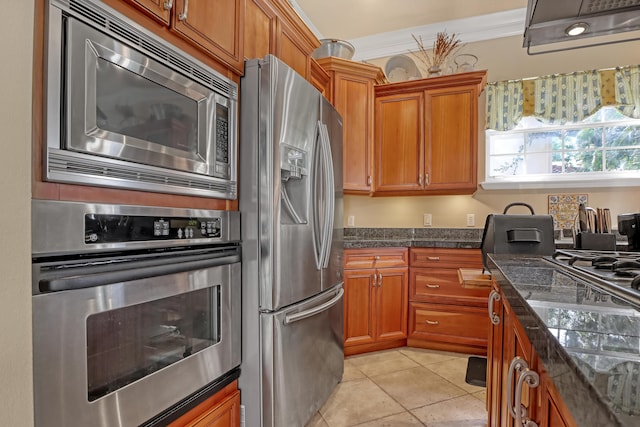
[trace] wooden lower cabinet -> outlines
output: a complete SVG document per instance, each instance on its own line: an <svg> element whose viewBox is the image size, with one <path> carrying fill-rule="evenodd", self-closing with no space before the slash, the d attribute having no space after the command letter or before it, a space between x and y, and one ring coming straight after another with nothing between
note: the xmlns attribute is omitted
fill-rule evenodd
<svg viewBox="0 0 640 427"><path fill-rule="evenodd" d="M463 287L458 276L458 268L481 268L481 251L476 249L438 248L411 248L410 255L409 330L407 344L410 346L479 354L486 354L489 323L487 316L487 298L490 291L489 287Z"/></svg>
<svg viewBox="0 0 640 427"><path fill-rule="evenodd" d="M514 427L518 425L512 414L517 406L515 402L518 393L521 397L519 404L524 413L523 424L529 427L578 427L537 355L516 316L502 294L495 288L488 300L494 321L490 330L487 373L487 395L488 427ZM535 379L531 387L526 381L522 381L522 389L518 391L519 380L525 371Z"/></svg>
<svg viewBox="0 0 640 427"><path fill-rule="evenodd" d="M345 315L344 322L344 337L345 355L349 355L406 345L407 329L408 287L407 248L392 248L388 250L382 249L345 249L344 298Z"/></svg>
<svg viewBox="0 0 640 427"><path fill-rule="evenodd" d="M487 333L486 310L480 307L470 307L442 304L435 304L410 302L409 321L410 328L408 342L408 346L426 347L451 351L482 353L487 344L486 331Z"/></svg>
<svg viewBox="0 0 640 427"><path fill-rule="evenodd" d="M169 424L169 427L240 427L240 392L237 387L237 380L236 380L176 420Z"/></svg>

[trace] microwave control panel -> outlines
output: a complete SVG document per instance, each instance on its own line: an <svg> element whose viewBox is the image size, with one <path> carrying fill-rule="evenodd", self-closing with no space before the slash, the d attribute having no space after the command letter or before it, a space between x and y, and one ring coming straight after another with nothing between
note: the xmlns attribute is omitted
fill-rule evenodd
<svg viewBox="0 0 640 427"><path fill-rule="evenodd" d="M218 217L202 218L176 217L157 217L121 215L87 214L85 218L85 244L115 243L141 241L180 240L216 239L221 237L222 220Z"/></svg>

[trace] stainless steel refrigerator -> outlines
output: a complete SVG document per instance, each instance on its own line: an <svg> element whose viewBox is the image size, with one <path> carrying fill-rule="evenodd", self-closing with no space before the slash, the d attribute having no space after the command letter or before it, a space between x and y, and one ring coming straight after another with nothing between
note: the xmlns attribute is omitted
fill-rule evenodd
<svg viewBox="0 0 640 427"><path fill-rule="evenodd" d="M273 56L247 61L241 82L240 193L239 204L241 213L243 297L242 356L240 383L242 405L246 427L302 427L324 403L343 375L343 250L342 141L342 120L334 108L314 87L285 64Z"/></svg>

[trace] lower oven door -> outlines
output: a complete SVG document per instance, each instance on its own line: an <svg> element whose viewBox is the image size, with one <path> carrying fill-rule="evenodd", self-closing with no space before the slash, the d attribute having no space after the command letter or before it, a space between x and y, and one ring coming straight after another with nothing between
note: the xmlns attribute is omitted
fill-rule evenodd
<svg viewBox="0 0 640 427"><path fill-rule="evenodd" d="M241 264L234 263L87 288L33 295L33 329L35 426L61 427L80 426L135 426L151 418L231 370L240 365L240 323L241 295L240 280Z"/></svg>

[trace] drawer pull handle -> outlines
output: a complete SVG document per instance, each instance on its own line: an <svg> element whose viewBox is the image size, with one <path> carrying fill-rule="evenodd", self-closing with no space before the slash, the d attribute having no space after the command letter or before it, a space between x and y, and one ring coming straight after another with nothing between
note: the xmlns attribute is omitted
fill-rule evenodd
<svg viewBox="0 0 640 427"><path fill-rule="evenodd" d="M425 320L425 323L429 325L438 325L439 323L439 321Z"/></svg>
<svg viewBox="0 0 640 427"><path fill-rule="evenodd" d="M440 288L440 285L436 284L427 284L425 285L427 288L434 289Z"/></svg>
<svg viewBox="0 0 640 427"><path fill-rule="evenodd" d="M432 261L439 261L440 259L439 257L435 256L429 256L428 255L427 260Z"/></svg>

